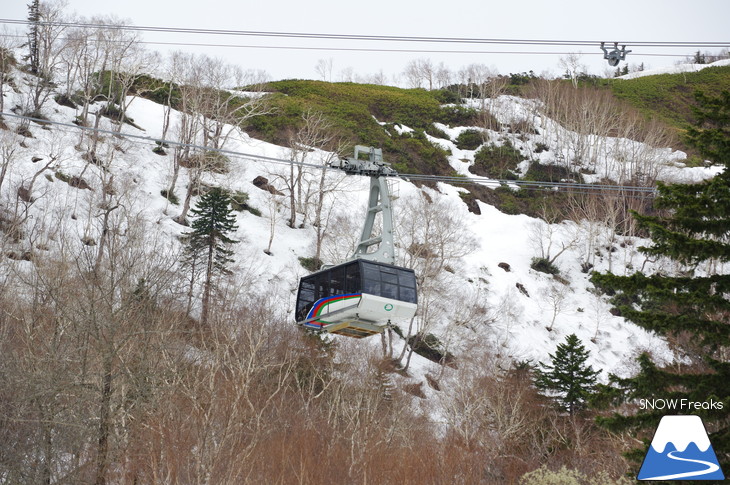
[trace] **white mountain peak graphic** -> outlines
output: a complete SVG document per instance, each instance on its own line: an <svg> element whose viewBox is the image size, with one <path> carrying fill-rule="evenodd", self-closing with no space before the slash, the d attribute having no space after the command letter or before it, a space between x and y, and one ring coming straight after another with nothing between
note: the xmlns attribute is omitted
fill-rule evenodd
<svg viewBox="0 0 730 485"><path fill-rule="evenodd" d="M700 417L693 415L670 415L662 417L654 437L652 441L651 446L657 453L663 453L666 446L669 442L673 443L677 450L681 452L686 450L689 444L694 442L701 452L705 452L711 445L709 438L706 432Z"/></svg>

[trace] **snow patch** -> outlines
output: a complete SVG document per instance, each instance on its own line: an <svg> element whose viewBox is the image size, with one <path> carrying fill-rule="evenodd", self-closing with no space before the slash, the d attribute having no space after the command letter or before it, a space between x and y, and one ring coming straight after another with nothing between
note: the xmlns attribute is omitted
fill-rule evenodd
<svg viewBox="0 0 730 485"><path fill-rule="evenodd" d="M678 64L671 66L634 72L618 77L618 79L633 79L647 76L665 74L678 74L688 72L696 72L711 67L730 66L730 59L724 59L712 63L704 64L696 64L690 63Z"/></svg>

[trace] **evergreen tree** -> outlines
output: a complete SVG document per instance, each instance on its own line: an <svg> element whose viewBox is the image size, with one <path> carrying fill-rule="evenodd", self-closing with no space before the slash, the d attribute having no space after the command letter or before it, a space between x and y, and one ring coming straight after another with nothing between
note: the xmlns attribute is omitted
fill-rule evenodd
<svg viewBox="0 0 730 485"><path fill-rule="evenodd" d="M229 234L237 229L236 219L230 206L230 196L219 188L213 188L199 199L198 203L191 211L195 218L191 225L192 231L185 234L185 240L187 245L185 261L194 275L197 265L202 265L204 279L201 318L201 323L206 324L208 319L211 296L216 276L232 274L228 267L233 261L232 257L233 252L228 246L238 242L230 238Z"/></svg>
<svg viewBox="0 0 730 485"><path fill-rule="evenodd" d="M27 6L29 11L28 18L29 26L28 41L24 46L28 46L28 55L23 58L24 60L28 61L31 73L35 75L39 75L39 40L40 0L34 0Z"/></svg>
<svg viewBox="0 0 730 485"><path fill-rule="evenodd" d="M589 353L575 334L566 336L566 342L558 345L555 353L550 355L552 365L541 363L540 368L536 369L536 386L542 391L548 391L556 393L562 407L572 415L582 407L594 389L599 372L594 370L591 366L586 364Z"/></svg>
<svg viewBox="0 0 730 485"><path fill-rule="evenodd" d="M639 358L640 370L636 376L625 380L611 375L612 387L605 393L617 405L623 402L654 398L679 399L700 403L723 402L723 409L680 409L673 411L702 415L719 460L727 471L730 465L730 362L730 267L730 176L730 93L724 91L720 97L713 98L697 93L698 107L696 111L697 127L689 130L688 142L697 148L702 155L725 166L724 172L708 181L689 185L659 185L659 195L655 203L659 215L634 215L639 225L651 235L652 245L641 249L646 255L673 260L683 269L674 276L662 274L620 276L612 274L593 274L592 281L611 296L617 310L627 319L645 328L672 339L685 363L660 369L646 353ZM640 410L633 416L615 414L602 420L605 425L615 430L644 431L646 445L665 410ZM646 451L634 450L634 457L640 459Z"/></svg>

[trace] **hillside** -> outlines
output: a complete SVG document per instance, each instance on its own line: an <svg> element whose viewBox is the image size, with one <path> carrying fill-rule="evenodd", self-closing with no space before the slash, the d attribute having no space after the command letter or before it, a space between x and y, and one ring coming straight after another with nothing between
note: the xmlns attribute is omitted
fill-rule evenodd
<svg viewBox="0 0 730 485"><path fill-rule="evenodd" d="M390 471L407 462L414 476L481 480L487 460L492 482L513 480L542 464L546 448L568 456L578 435L560 439L571 423L538 396L523 372L527 365L543 361L567 335L576 334L590 352L589 363L602 374L632 375L637 354L648 350L662 364L679 360L670 343L611 313L609 302L589 282L590 270L628 274L639 268L648 273L678 270L667 262L649 260L636 250L645 242L626 216L629 209L651 207L647 196L588 189L572 192L520 189L518 180L652 186L656 180L695 181L714 176L718 167L686 167L686 155L664 144L662 127L616 121L620 106L590 90L556 87L554 105L511 95L455 101L448 93L346 83L283 81L265 84L263 91L198 89L200 112L176 102L166 106L108 81L108 91L88 97L88 119L83 120L83 102L67 103L60 86L52 89L35 122L24 119L32 88L49 89L31 74L10 66L1 143L2 316L4 388L10 389L12 421L3 441L20 444L2 452L2 462L14 477L19 463L79 482L124 469L150 480L174 471L223 483L324 482L337 479L394 483ZM317 253L326 264L347 258L363 221L369 180L325 169L334 148L358 143L383 147L386 160L403 173L490 178L480 184L412 183L407 178L394 180L398 263L415 269L419 285L419 313L386 339L351 340L304 335L293 323L297 282ZM211 326L200 328L201 275L184 264L185 238L192 215L184 212L212 187L222 187L236 202L232 274L219 277ZM587 424L596 440L591 466L619 477L626 467L608 438ZM573 107L605 107L610 118L574 118ZM419 339L448 359L438 363L414 350ZM241 120L242 105L259 112ZM37 410L30 396L44 395ZM40 441L49 447L33 452Z"/></svg>
<svg viewBox="0 0 730 485"><path fill-rule="evenodd" d="M696 106L695 92L699 91L711 96L717 96L730 85L730 65L725 61L720 61L715 65L709 66L701 65L685 72L667 73L661 73L644 76L626 76L622 79L611 80L610 85L615 96L630 103L648 116L655 116L672 126L680 135L696 121L692 108Z"/></svg>
<svg viewBox="0 0 730 485"><path fill-rule="evenodd" d="M422 144L422 133L440 137L433 124L438 123L453 126L488 126L494 120L480 120L478 113L463 96L467 93L466 87L455 85L443 90L403 89L386 86L290 80L267 84L266 90L281 94L276 100L278 111L274 114L253 120L247 128L250 133L268 141L286 144L287 130L301 124L301 114L308 109L314 109L327 114L352 143L383 147L389 160L403 173L446 174L443 154L433 151L432 147ZM645 117L660 120L676 135L671 146L676 149L687 150L682 138L685 130L696 121L692 109L696 105L695 92L700 91L715 97L730 84L730 67L723 60L714 65L700 65L681 72L660 72L649 75L634 74L615 79L604 80L600 83L609 87L615 98L635 108ZM499 81L501 88L491 88L494 92L517 93L539 98L539 91L531 87L539 79L512 75ZM408 126L416 131L404 134L393 128L395 124ZM596 87L594 92L601 93L602 87Z"/></svg>
<svg viewBox="0 0 730 485"><path fill-rule="evenodd" d="M591 295L585 267L617 271L641 265L636 248L640 243L593 219L560 223L560 213L548 214L553 207L544 203L543 192L473 186L455 188L440 183L424 190L404 181L397 183L400 200L401 259L409 261L408 244L426 243L434 237L417 226L419 190L433 203L418 210L449 212L449 219L440 223L469 227L464 236L469 245L446 262L454 270L433 276L457 294L470 295L485 314L483 323L465 325L472 333L478 325L488 325L487 338L505 345L513 359L542 359L560 334L577 330L583 340L591 341L596 366L611 372L638 348L652 347L657 350L664 346L608 312L606 303ZM284 133L301 129L304 112L320 110L349 141L378 143L396 168L434 174L495 175L478 171L479 163L495 164L497 152L514 151L503 170L504 178L530 177L542 169L540 180L561 180L560 161L576 157L586 136L566 129L538 112L533 101L507 96L486 101L494 129L469 125L483 101L475 100L459 107L438 104L439 93L376 86L305 81L285 81L268 84L275 112L250 120L251 131L280 141ZM161 155L130 138L110 153L110 164L100 172L71 147L79 134L70 129L30 126L33 136L25 139L14 159L19 160L4 187L12 187L33 176L39 193L54 195L35 199L26 210L45 221L52 211L43 201L54 201L54 211L64 212L64 201L79 201L78 187L57 181L81 180L92 189L96 178L102 184L112 173L117 181L132 180L127 196L136 201L132 208L174 240L187 229L173 222L180 193L172 203L159 194L169 185L171 153ZM310 257L313 229L305 211L301 229L286 228L284 198L272 207L272 196L252 183L261 176L284 192L288 168L257 160L256 155L284 160L290 156L287 147L264 142L229 127L226 167L218 172L203 171L200 184L223 186L232 193L241 193L254 212L241 212L238 239L246 241L236 259L243 262L264 252L270 231L275 234L271 256L250 275L260 291L271 292L265 281L275 284L282 311L290 312L294 287L303 270L297 259ZM681 165L683 154L649 147L630 140L608 138L584 153L585 160L563 176L578 175L584 181L610 180L614 183L633 179L621 164L621 153L631 151L636 158L633 170L654 170L654 178L697 180L714 173L703 168L689 169ZM361 217L366 180L327 173L327 185L347 185L347 190L338 189L328 202L331 221L346 222L353 232L344 238L352 241ZM111 129L158 139L162 132L163 106L130 96L126 113L130 124L103 123ZM456 331L451 326L463 309L454 309L442 298L433 303L441 316L428 324L438 336ZM561 248L559 282L529 268L533 257L551 258ZM98 239L91 214L84 222L72 217L69 228L84 238ZM67 123L75 118L74 109L53 103L51 120ZM54 162L36 174L34 166L20 161L35 158L48 160L49 155ZM460 140L463 133L480 133L475 146L465 147ZM330 239L332 255L343 258L349 248ZM543 214L547 221L505 215L527 212ZM192 175L189 169L181 166L179 187L184 188ZM495 193L500 211L477 199L493 198ZM560 207L567 208L573 199L560 196ZM595 306L591 324L584 323L590 308ZM463 346L462 337L452 337L455 348ZM172 126L183 116L173 109ZM501 270L497 263L507 263L512 271ZM16 246L35 252L20 240ZM615 348L616 341L633 343ZM11 129L19 121L7 119ZM587 230L595 234L588 238L581 233ZM528 289L521 296L515 287ZM546 326L545 313L553 312ZM491 149L494 153L479 161ZM504 305L516 306L505 312ZM617 332L628 334L616 339Z"/></svg>
<svg viewBox="0 0 730 485"><path fill-rule="evenodd" d="M252 135L268 141L285 145L289 142L287 137L303 123L302 116L308 109L323 113L352 145L356 144L381 147L390 163L402 173L451 174L446 161L446 153L429 143L424 136L425 132L435 132L434 123L444 123L468 125L476 114L473 110L455 106L446 107L441 105L448 92L431 92L420 89L407 90L388 86L365 85L350 83L328 83L317 81L280 81L264 85L265 90L274 93L273 98L276 109L271 115L254 118L246 128ZM395 125L406 125L417 130L416 135L399 131Z"/></svg>
<svg viewBox="0 0 730 485"><path fill-rule="evenodd" d="M287 145L293 132L302 127L304 113L314 111L323 113L348 145L359 144L382 147L387 160L401 173L451 176L456 175L484 176L496 179L522 179L538 182L555 182L561 180L623 182L651 186L654 179L673 180L669 166L675 162L702 166L703 162L692 152L688 158L681 152L663 152L665 146L684 151L683 132L693 121L694 91L717 92L730 77L728 67L714 67L695 73L665 74L628 80L607 80L613 96L600 87L585 86L575 91L567 81L546 81L533 77L512 76L498 79L484 89L455 85L443 90L403 89L387 86L296 80L269 83L263 88L269 92L275 109L269 114L251 119L244 127L250 135L272 143ZM465 196L468 203L478 199L509 213L537 216L541 206L550 205L565 218L571 217L564 209L565 199L559 194L529 189L517 193L503 190L486 191L474 186ZM608 168L607 159L630 155L642 166L644 158L664 158L663 162L671 162L659 173L648 167L635 167L627 172ZM537 103L512 103L498 107L495 102L469 98L480 92L520 93ZM623 146L622 139L644 141L644 148ZM614 147L594 142L582 143L592 135L598 140L615 140ZM638 180L632 170L640 171L646 180ZM597 170L599 157L603 159L603 172ZM596 114L592 117L581 116L580 111ZM560 131L560 126L570 129L574 134ZM546 113L553 121L540 121ZM468 170L463 169L463 161L471 164Z"/></svg>

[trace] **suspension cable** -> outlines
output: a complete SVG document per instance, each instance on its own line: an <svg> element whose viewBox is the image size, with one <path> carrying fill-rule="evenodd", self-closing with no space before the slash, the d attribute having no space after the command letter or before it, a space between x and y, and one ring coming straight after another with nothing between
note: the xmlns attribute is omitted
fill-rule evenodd
<svg viewBox="0 0 730 485"><path fill-rule="evenodd" d="M478 38L464 37L399 36L393 35L349 34L284 31L256 31L170 27L71 22L34 22L23 19L6 19L0 18L0 23L26 25L30 24L66 27L93 28L100 28L112 30L123 30L168 33L217 35L283 38L369 41L439 43L488 44L560 46L595 46L600 44L600 40L523 39ZM730 41L620 41L621 44L629 44L636 47L672 47L695 48L717 48L730 47Z"/></svg>

